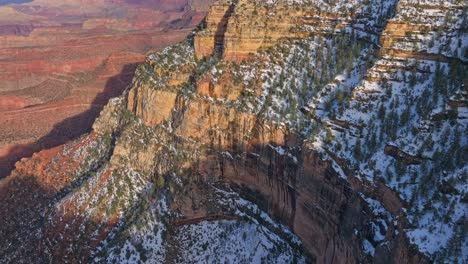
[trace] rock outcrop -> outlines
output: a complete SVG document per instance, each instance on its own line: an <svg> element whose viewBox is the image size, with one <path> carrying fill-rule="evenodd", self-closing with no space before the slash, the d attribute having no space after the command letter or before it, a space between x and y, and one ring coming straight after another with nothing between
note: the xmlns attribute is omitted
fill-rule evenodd
<svg viewBox="0 0 468 264"><path fill-rule="evenodd" d="M291 29L300 26L304 26L302 18L307 17L309 13L301 8L311 9L304 6L291 5L280 1L273 9L269 4L242 0L240 1L217 1L210 9L209 14L206 20L206 29L199 33L195 39L195 47L196 55L199 59L205 56L210 56L217 52L223 55L223 59L230 61L240 61L247 58L251 53L255 53L261 48L266 48L276 44L279 39L304 36L300 31L292 31Z"/></svg>
<svg viewBox="0 0 468 264"><path fill-rule="evenodd" d="M155 51L183 40L202 19L210 1L184 1L159 1L143 2L121 1L68 1L66 6L60 1L47 1L0 7L0 178L7 176L14 167L14 163L23 157L31 156L34 152L61 144L82 134L90 131L92 123L109 99L118 95L130 84L137 64L143 62L148 51ZM87 14L81 14L75 10L87 10Z"/></svg>

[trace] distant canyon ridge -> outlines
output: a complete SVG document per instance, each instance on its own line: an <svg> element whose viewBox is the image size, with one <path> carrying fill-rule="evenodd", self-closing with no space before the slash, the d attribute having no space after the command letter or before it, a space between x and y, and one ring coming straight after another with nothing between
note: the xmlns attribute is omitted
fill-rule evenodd
<svg viewBox="0 0 468 264"><path fill-rule="evenodd" d="M0 178L7 176L18 160L40 150L61 144L88 131L95 118L110 98L119 95L131 81L136 65L141 62L149 52L153 52L180 41L203 19L210 4L211 0L152 0L148 1L134 0L66 0L4 1L0 0Z"/></svg>

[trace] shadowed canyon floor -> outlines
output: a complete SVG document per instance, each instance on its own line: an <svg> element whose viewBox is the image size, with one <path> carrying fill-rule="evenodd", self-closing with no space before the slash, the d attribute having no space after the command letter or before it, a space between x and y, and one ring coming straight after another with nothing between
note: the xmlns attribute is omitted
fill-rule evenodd
<svg viewBox="0 0 468 264"><path fill-rule="evenodd" d="M156 0L150 1L47 1L36 0L26 3L22 1L0 1L0 24L0 178L7 176L20 158L29 156L39 150L59 145L88 131L97 115L110 98L119 95L131 82L136 65L142 62L148 52L155 51L184 39L191 29L199 23L204 16L209 2L205 0L195 1L180 0L176 1Z"/></svg>

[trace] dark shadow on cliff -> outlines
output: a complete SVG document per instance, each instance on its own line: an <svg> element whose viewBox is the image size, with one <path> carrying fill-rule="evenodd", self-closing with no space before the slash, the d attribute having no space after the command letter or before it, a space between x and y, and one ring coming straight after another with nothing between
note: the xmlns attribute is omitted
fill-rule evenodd
<svg viewBox="0 0 468 264"><path fill-rule="evenodd" d="M217 29L215 35L215 49L217 53L221 56L223 53L224 46L225 34L227 30L227 26L229 21L229 19L234 12L236 6L238 1L232 1L231 5L230 6L224 15L220 23L218 24Z"/></svg>
<svg viewBox="0 0 468 264"><path fill-rule="evenodd" d="M33 176L24 176L24 177L13 179L6 179L0 183L0 213L2 216L0 231L0 235L2 239L0 243L0 256L6 257L8 253L14 252L18 250L18 246L22 244L21 238L26 237L31 237L30 233L43 223L44 219L38 216L47 209L44 205L48 203L52 197L52 193L41 186ZM8 262L13 260L2 259Z"/></svg>
<svg viewBox="0 0 468 264"><path fill-rule="evenodd" d="M70 185L63 186L60 190L49 188L46 182L40 182L36 176L15 175L0 183L0 215L2 215L0 222L0 263L87 263L92 252L114 227L120 219L116 218L106 219L97 217L88 219L82 215L78 216L71 211L67 211L66 207L60 209L56 207L58 201L62 201L64 191L68 194L66 190ZM86 226L85 230L81 230L80 226ZM96 234L95 239L90 239Z"/></svg>
<svg viewBox="0 0 468 264"><path fill-rule="evenodd" d="M83 134L89 132L96 118L107 103L109 99L120 95L124 90L131 83L136 67L139 63L125 64L120 73L109 78L101 92L97 94L90 105L89 109L75 116L66 119L54 125L50 132L33 143L14 146L6 155L0 158L0 179L9 175L14 168L16 162L25 157L29 157L34 153L44 149L52 148L77 138Z"/></svg>

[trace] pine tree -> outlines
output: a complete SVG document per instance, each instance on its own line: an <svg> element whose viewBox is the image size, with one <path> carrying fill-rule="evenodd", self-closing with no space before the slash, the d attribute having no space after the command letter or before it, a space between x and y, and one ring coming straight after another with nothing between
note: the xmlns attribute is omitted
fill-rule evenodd
<svg viewBox="0 0 468 264"><path fill-rule="evenodd" d="M333 135L329 129L327 129L326 132L325 142L326 144L330 144L331 143L333 139Z"/></svg>
<svg viewBox="0 0 468 264"><path fill-rule="evenodd" d="M385 118L386 111L383 103L381 103L380 106L378 114L380 120L383 121Z"/></svg>
<svg viewBox="0 0 468 264"><path fill-rule="evenodd" d="M360 160L362 156L361 143L360 137L359 136L356 140L356 143L354 147L354 157L358 160Z"/></svg>

